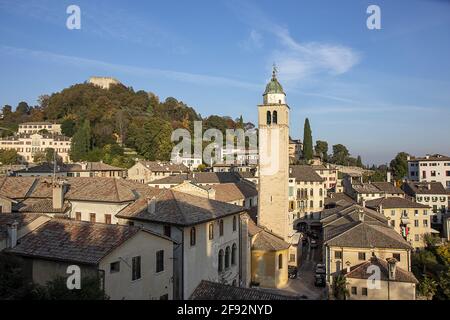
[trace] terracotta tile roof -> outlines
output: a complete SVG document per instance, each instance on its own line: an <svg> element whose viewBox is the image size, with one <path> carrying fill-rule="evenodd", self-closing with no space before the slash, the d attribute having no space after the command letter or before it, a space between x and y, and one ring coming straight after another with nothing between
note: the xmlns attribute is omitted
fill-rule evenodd
<svg viewBox="0 0 450 320"><path fill-rule="evenodd" d="M102 162L87 162L86 165L86 169L83 169L81 164L75 164L71 166L68 167L68 171L126 171L126 169L118 167L113 166Z"/></svg>
<svg viewBox="0 0 450 320"><path fill-rule="evenodd" d="M197 184L231 183L235 183L240 181L240 173L230 172L194 172L196 173L182 174L170 176L150 182L149 185L162 184L179 184L187 180Z"/></svg>
<svg viewBox="0 0 450 320"><path fill-rule="evenodd" d="M252 237L259 233L263 231L263 229L257 226L257 224L249 217L250 219L248 221L248 232L251 237Z"/></svg>
<svg viewBox="0 0 450 320"><path fill-rule="evenodd" d="M346 218L347 220L352 221L358 220L359 214L362 210L365 214L365 217L374 220L378 221L384 224L387 224L387 220L384 215L376 211L369 208L365 208L357 204L352 204L341 207L338 207L330 209L325 209L322 213L320 222L325 226L333 223L337 220L342 218Z"/></svg>
<svg viewBox="0 0 450 320"><path fill-rule="evenodd" d="M148 169L154 172L172 172L176 171L181 172L187 172L190 170L183 164L176 164L168 162L154 161L138 161Z"/></svg>
<svg viewBox="0 0 450 320"><path fill-rule="evenodd" d="M407 282L412 283L418 284L419 283L413 273L396 266L395 279L389 280L388 262L376 257L372 257L369 261L359 264L350 268L350 272L348 274L346 269L342 270L342 274L348 278L363 279L368 279L373 273L367 269L371 266L378 266L380 270L380 280L385 281Z"/></svg>
<svg viewBox="0 0 450 320"><path fill-rule="evenodd" d="M99 162L86 162L86 166L84 170L82 164L78 163L70 164L56 165L56 173L64 172L95 171L126 171L126 169L121 168L109 165L105 163ZM43 173L52 174L54 171L54 165L51 163L44 163L38 165L19 170L15 171L15 173Z"/></svg>
<svg viewBox="0 0 450 320"><path fill-rule="evenodd" d="M291 246L281 238L270 232L260 227L261 231L255 234L255 238L252 242L252 250L273 251L278 251L287 249Z"/></svg>
<svg viewBox="0 0 450 320"><path fill-rule="evenodd" d="M328 197L325 198L324 202L325 206L333 205L338 206L345 206L350 205L356 203L353 199L346 194L344 193L330 193Z"/></svg>
<svg viewBox="0 0 450 320"><path fill-rule="evenodd" d="M381 191L388 194L404 194L404 191L393 184L389 182L372 182L371 184Z"/></svg>
<svg viewBox="0 0 450 320"><path fill-rule="evenodd" d="M290 178L294 178L298 181L317 182L322 182L325 180L324 179L320 177L312 166L306 165L291 165L290 168L290 172L289 176Z"/></svg>
<svg viewBox="0 0 450 320"><path fill-rule="evenodd" d="M38 218L43 216L44 215L34 214L30 214L15 213L11 214L0 214L0 240L7 238L8 234L7 233L7 225L16 222L18 223L18 230L32 222Z"/></svg>
<svg viewBox="0 0 450 320"><path fill-rule="evenodd" d="M25 198L35 182L36 178L32 177L0 177L0 195L7 197L11 199L16 199Z"/></svg>
<svg viewBox="0 0 450 320"><path fill-rule="evenodd" d="M219 201L228 202L234 201L256 196L258 195L258 192L253 184L245 181L240 181L242 182L218 184L210 186L215 190L215 199Z"/></svg>
<svg viewBox="0 0 450 320"><path fill-rule="evenodd" d="M120 179L115 179L104 177L69 177L64 179L67 183L67 190L65 193L65 199L70 200L89 201L112 202L119 203L133 201L139 196L132 190L145 189L151 189L150 187L131 181ZM38 178L36 186L31 193L29 197L38 198L52 198L52 188L51 179L45 178Z"/></svg>
<svg viewBox="0 0 450 320"><path fill-rule="evenodd" d="M409 195L413 196L423 194L433 194L444 195L448 194L448 192L440 182L406 182L402 185L402 189Z"/></svg>
<svg viewBox="0 0 450 320"><path fill-rule="evenodd" d="M390 197L386 198L382 198L366 201L366 206L370 208L378 208L382 205L382 208L430 208L429 206L415 202L412 201L404 198L398 197Z"/></svg>
<svg viewBox="0 0 450 320"><path fill-rule="evenodd" d="M359 248L382 248L405 249L412 249L409 243L405 240L393 229L387 226L384 226L380 224L371 224L360 221L350 224L348 228L344 227L347 225L342 226L342 230L335 235L332 234L325 243L330 246L350 247Z"/></svg>
<svg viewBox="0 0 450 320"><path fill-rule="evenodd" d="M202 280L190 297L189 300L298 300L299 298L295 296L282 295L273 293L259 289L238 287Z"/></svg>
<svg viewBox="0 0 450 320"><path fill-rule="evenodd" d="M328 215L321 220L323 227L323 232L324 242L331 246L371 248L375 247L382 248L411 249L410 244L405 240L392 228L387 223L387 219L381 214L373 210L355 204L344 208L337 208L331 209Z"/></svg>
<svg viewBox="0 0 450 320"><path fill-rule="evenodd" d="M256 216L252 217L251 215L247 213L249 217L248 224L248 232L249 236L253 238L252 243L252 249L256 250L271 251L276 251L288 249L291 246L281 238L267 230L263 227L257 225L256 220ZM252 210L255 212L257 210ZM254 208L257 209L257 207Z"/></svg>
<svg viewBox="0 0 450 320"><path fill-rule="evenodd" d="M121 225L116 225L95 223L60 219L53 219L33 231L22 238L17 246L7 251L19 255L37 258L81 263L86 264L98 264L100 260L113 250L136 234L140 229L136 227Z"/></svg>
<svg viewBox="0 0 450 320"><path fill-rule="evenodd" d="M377 188L374 184L370 183L363 183L361 184L353 184L352 187L355 192L364 194L371 193L384 193L383 191Z"/></svg>
<svg viewBox="0 0 450 320"><path fill-rule="evenodd" d="M66 201L61 209L53 209L53 203L52 199L47 199L28 198L14 205L13 206L13 211L16 212L26 213L57 214L62 214L67 212L70 207L69 203Z"/></svg>
<svg viewBox="0 0 450 320"><path fill-rule="evenodd" d="M158 194L154 197L155 205L155 209L154 213L147 212L148 202L150 199L146 197L142 197L132 204L121 210L116 216L120 218L134 219L168 224L187 226L201 223L213 220L233 214L244 212L245 208L243 207L203 197L195 196L190 194L169 189L160 189Z"/></svg>

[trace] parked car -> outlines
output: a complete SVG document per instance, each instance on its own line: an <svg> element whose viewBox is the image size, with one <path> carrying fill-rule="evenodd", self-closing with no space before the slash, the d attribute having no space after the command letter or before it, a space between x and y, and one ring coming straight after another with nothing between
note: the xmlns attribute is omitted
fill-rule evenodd
<svg viewBox="0 0 450 320"><path fill-rule="evenodd" d="M325 265L323 264L317 264L316 266L315 273L318 274L325 274L326 272Z"/></svg>
<svg viewBox="0 0 450 320"><path fill-rule="evenodd" d="M319 274L315 275L315 283L314 281L315 286L320 287L325 287L326 283L325 280L325 276L323 275L317 275Z"/></svg>
<svg viewBox="0 0 450 320"><path fill-rule="evenodd" d="M298 268L294 266L288 266L288 275L290 279L296 279L298 276Z"/></svg>
<svg viewBox="0 0 450 320"><path fill-rule="evenodd" d="M317 241L315 239L311 239L310 242L311 248L316 248L317 246Z"/></svg>

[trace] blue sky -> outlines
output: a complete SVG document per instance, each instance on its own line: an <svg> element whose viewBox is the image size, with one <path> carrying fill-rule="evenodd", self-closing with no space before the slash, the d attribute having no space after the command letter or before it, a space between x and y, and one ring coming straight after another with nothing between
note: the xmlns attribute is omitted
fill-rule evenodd
<svg viewBox="0 0 450 320"><path fill-rule="evenodd" d="M278 65L280 81L284 86L291 109L291 136L302 139L304 118L310 118L314 140L321 139L333 144L340 143L347 145L353 155L361 154L365 163L386 163L398 152L404 151L417 155L436 153L450 154L450 1L415 0L401 1L214 1L124 1L0 0L0 105L9 104L15 106L22 100L34 105L39 95L58 91L75 83L83 82L93 75L112 76L137 90L153 91L162 99L173 96L193 107L204 116L215 114L237 117L242 114L245 120L256 122L256 105L261 102L265 84L270 77L273 62ZM66 7L76 3L81 9L81 30L67 30L66 25ZM371 3L381 7L381 30L368 30L366 26L367 8Z"/></svg>

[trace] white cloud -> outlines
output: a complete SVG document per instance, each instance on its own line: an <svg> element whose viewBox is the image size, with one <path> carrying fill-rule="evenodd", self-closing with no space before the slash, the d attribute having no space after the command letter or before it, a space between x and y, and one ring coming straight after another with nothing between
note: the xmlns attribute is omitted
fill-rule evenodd
<svg viewBox="0 0 450 320"><path fill-rule="evenodd" d="M360 61L360 54L348 47L342 45L316 42L301 43L292 38L287 29L278 26L275 28L271 28L272 32L278 39L283 46L283 50L277 50L273 52L272 59L276 61L279 67L281 77L287 81L300 80L312 75L323 73L334 75L339 75L347 72Z"/></svg>
<svg viewBox="0 0 450 320"><path fill-rule="evenodd" d="M293 82L318 74L339 75L347 72L359 62L361 58L360 54L350 47L339 44L328 43L324 42L302 42L294 39L287 28L276 23L257 6L249 2L237 1L226 2L231 11L232 10L241 21L249 25L258 32L273 35L280 45L269 53L268 61L271 68L273 61L279 66L280 77L284 82L288 81Z"/></svg>

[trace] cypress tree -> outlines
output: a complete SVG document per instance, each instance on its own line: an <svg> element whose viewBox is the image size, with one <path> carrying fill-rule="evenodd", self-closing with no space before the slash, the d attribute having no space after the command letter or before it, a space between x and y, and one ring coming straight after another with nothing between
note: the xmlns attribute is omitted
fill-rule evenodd
<svg viewBox="0 0 450 320"><path fill-rule="evenodd" d="M91 131L90 124L89 120L85 120L78 130L76 132L72 138L71 145L71 149L70 156L73 161L85 160L87 155L91 148Z"/></svg>
<svg viewBox="0 0 450 320"><path fill-rule="evenodd" d="M313 157L313 149L312 132L310 126L309 120L310 119L306 118L304 126L303 148L303 155L304 159L310 161Z"/></svg>

